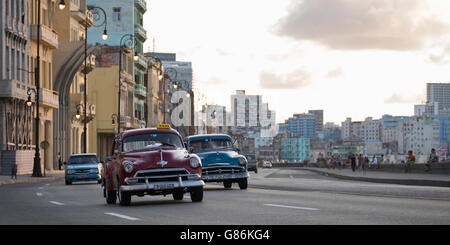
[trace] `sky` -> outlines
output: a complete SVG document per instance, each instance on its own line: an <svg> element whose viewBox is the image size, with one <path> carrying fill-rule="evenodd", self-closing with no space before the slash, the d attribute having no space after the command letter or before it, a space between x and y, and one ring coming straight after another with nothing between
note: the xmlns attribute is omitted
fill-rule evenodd
<svg viewBox="0 0 450 245"><path fill-rule="evenodd" d="M339 125L349 116L354 121L360 121L368 117L378 119L385 114L397 116L410 116L414 114L414 105L424 103L426 99L426 83L433 82L441 83L450 82L450 1L442 0L247 0L147 0L147 12L144 17L144 27L147 31L148 39L144 45L145 51L176 53L178 61L192 61L194 76L194 85L203 103L224 105L230 109L230 97L237 90L245 90L248 95L260 94L264 103L269 103L269 110L276 110L276 122L283 122L295 113L305 113L309 110L324 109L324 122L333 122Z"/></svg>

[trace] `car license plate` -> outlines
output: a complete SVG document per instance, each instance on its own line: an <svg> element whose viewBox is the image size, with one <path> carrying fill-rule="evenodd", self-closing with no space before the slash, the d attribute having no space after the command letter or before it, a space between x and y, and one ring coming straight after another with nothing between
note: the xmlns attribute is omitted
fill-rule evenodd
<svg viewBox="0 0 450 245"><path fill-rule="evenodd" d="M77 178L81 179L85 179L88 178L88 175L78 175Z"/></svg>
<svg viewBox="0 0 450 245"><path fill-rule="evenodd" d="M174 188L174 184L155 184L154 189L157 190L173 189Z"/></svg>

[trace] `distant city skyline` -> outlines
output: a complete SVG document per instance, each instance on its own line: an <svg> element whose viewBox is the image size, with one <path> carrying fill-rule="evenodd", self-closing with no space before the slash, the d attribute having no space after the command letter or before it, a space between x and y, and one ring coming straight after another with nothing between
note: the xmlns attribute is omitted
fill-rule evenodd
<svg viewBox="0 0 450 245"><path fill-rule="evenodd" d="M381 0L377 1L345 0L314 0L296 1L292 0L270 1L218 1L204 0L190 1L174 0L170 1L154 0L149 3L149 9L144 17L144 24L149 38L144 45L146 51L177 53L177 60L192 62L195 88L206 95L207 102L231 107L229 97L237 90L246 90L248 94L262 95L269 108L277 112L277 123L283 122L295 113L303 113L312 110L324 110L323 122L333 122L339 125L348 117L361 122L367 117L380 118L385 114L397 116L414 116L414 105L424 103L426 99L426 83L444 83L450 81L450 14L450 2L435 0Z"/></svg>

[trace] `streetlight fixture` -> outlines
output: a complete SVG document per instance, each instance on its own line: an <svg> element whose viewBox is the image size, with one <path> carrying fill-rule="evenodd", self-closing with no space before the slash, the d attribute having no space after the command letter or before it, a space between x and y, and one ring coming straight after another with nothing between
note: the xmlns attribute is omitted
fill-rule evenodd
<svg viewBox="0 0 450 245"><path fill-rule="evenodd" d="M61 0L59 4L59 9L61 10L65 9L65 5L66 7L64 0Z"/></svg>
<svg viewBox="0 0 450 245"><path fill-rule="evenodd" d="M84 119L83 133L84 131L83 138L84 147L83 152L86 153L87 151L87 97L87 44L88 27L87 22L87 17L86 15L86 20L84 24L85 29L84 48L84 115L85 121ZM104 31L102 35L102 39L105 40L108 38L107 29L107 17L106 13L104 9L100 7L90 5L86 7L88 8L88 10L95 16L99 16L101 11L102 12L104 16L104 21L96 25L92 25L95 27L99 27L103 25L104 25ZM61 0L60 5L61 7L61 2L64 2L62 1ZM93 19L96 20L96 18Z"/></svg>

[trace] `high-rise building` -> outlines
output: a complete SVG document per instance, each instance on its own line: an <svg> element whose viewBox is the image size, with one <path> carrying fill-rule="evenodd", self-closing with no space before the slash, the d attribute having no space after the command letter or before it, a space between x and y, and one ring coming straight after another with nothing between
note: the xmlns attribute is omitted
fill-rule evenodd
<svg viewBox="0 0 450 245"><path fill-rule="evenodd" d="M313 114L315 119L315 133L322 132L323 130L323 121L324 123L323 117L324 111L322 110L309 110L308 112L309 114Z"/></svg>
<svg viewBox="0 0 450 245"><path fill-rule="evenodd" d="M427 104L431 102L438 102L439 114L441 114L441 111L445 111L450 110L450 83L427 83Z"/></svg>
<svg viewBox="0 0 450 245"><path fill-rule="evenodd" d="M312 114L302 113L304 114L295 114L290 118L285 121L285 123L287 126L287 130L291 133L295 134L295 135L311 139L312 138L314 138L315 134L315 116Z"/></svg>
<svg viewBox="0 0 450 245"><path fill-rule="evenodd" d="M122 45L129 45L137 55L137 60L134 61L134 68L132 76L134 81L134 88L133 109L134 117L138 120L145 120L145 106L146 98L144 82L144 78L148 65L147 59L144 55L143 45L147 38L147 32L143 26L143 17L147 9L147 5L146 0L87 0L88 5L98 6L105 10L107 17L107 24L108 39L104 42L98 34L99 33L103 33L103 26L97 27L92 27L88 29L88 42L92 44L99 43L104 43L110 46L119 46L122 39ZM134 43L130 42L126 42L121 38L127 35L133 35L134 39Z"/></svg>

